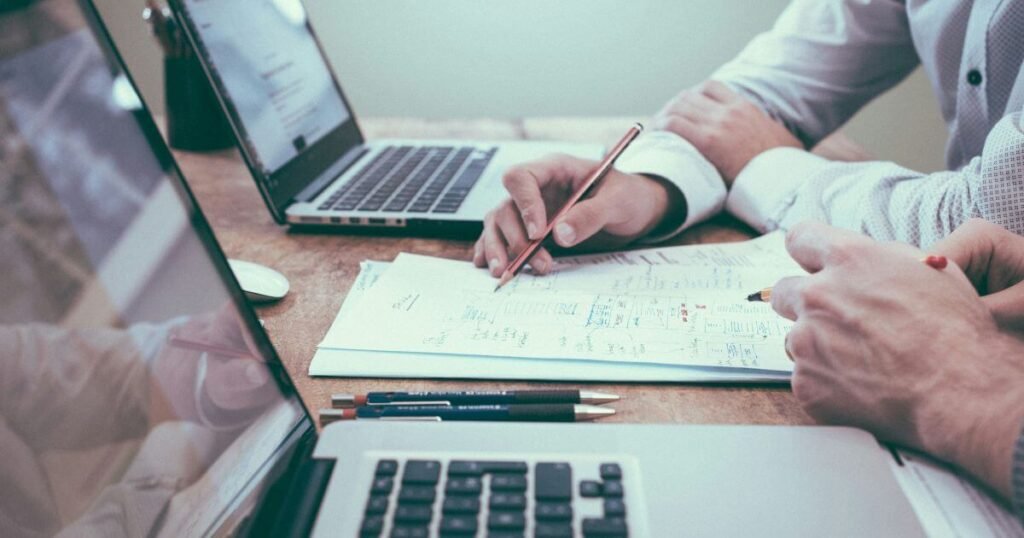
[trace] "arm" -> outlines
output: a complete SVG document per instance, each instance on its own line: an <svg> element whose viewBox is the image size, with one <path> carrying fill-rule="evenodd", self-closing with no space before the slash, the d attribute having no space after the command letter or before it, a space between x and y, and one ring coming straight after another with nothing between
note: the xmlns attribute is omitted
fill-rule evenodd
<svg viewBox="0 0 1024 538"><path fill-rule="evenodd" d="M897 0L794 0L783 12L771 30L755 38L736 58L719 69L710 78L723 82L758 105L773 118L784 125L808 147L813 146L849 119L868 101L892 87L908 75L919 63L907 19L905 2Z"/></svg>
<svg viewBox="0 0 1024 538"><path fill-rule="evenodd" d="M788 252L812 275L781 280L773 289L772 305L779 314L796 321L786 338L786 351L796 362L791 389L808 414L821 422L851 425L869 430L880 439L921 450L959 466L1008 499L1012 497L1011 464L1024 419L1024 343L1019 334L1002 330L968 279L955 263L939 271L919 262L921 252L904 244L874 242L864 236L811 221L793 228L787 237Z"/></svg>
<svg viewBox="0 0 1024 538"><path fill-rule="evenodd" d="M848 163L832 162L797 149L773 149L758 156L739 174L727 201L726 208L756 229L763 231L787 227L809 218L824 220L839 227L860 231L878 239L894 239L918 245L928 245L946 236L969 218L978 217L1006 227L1017 233L1024 233L1024 166L1019 165L1024 149L1024 113L1018 112L1004 117L989 134L982 154L959 171L923 174L886 162Z"/></svg>

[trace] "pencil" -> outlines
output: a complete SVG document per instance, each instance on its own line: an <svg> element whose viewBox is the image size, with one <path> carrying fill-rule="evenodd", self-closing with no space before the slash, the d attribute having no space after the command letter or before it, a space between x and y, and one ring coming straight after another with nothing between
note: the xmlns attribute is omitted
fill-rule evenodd
<svg viewBox="0 0 1024 538"><path fill-rule="evenodd" d="M929 266L938 270L944 269L948 264L947 258L943 256L930 255L925 257L921 258L921 262ZM768 287L747 296L747 301L752 302L771 302L772 288Z"/></svg>
<svg viewBox="0 0 1024 538"><path fill-rule="evenodd" d="M236 358L243 358L261 360L256 358L252 352L205 342L201 342L176 335L173 335L168 338L168 342L171 346L186 350L209 353L225 357Z"/></svg>
<svg viewBox="0 0 1024 538"><path fill-rule="evenodd" d="M577 203L584 198L593 187L610 171L616 161L643 130L642 124L636 122L613 148L554 216L549 221L543 235L530 243L505 269L494 291L496 292L515 277L525 266L542 244L552 232L557 222Z"/></svg>

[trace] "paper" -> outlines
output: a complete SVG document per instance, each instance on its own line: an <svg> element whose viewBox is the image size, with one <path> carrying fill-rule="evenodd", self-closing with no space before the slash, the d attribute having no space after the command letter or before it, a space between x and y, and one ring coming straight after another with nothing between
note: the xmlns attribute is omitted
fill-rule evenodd
<svg viewBox="0 0 1024 538"><path fill-rule="evenodd" d="M927 534L932 538L947 537L961 537L1024 538L1024 529L1019 521L1006 509L968 480L940 464L917 455L899 450L900 463L893 462L893 469Z"/></svg>
<svg viewBox="0 0 1024 538"><path fill-rule="evenodd" d="M553 275L540 277L524 274L495 294L495 279L469 263L402 254L358 303L358 316L340 316L325 338L320 348L538 359L560 359L791 371L791 363L785 356L782 342L789 324L763 304L745 302L745 294L773 283L781 277L802 272L783 252L781 235L775 234L744 243L679 247L563 259Z"/></svg>

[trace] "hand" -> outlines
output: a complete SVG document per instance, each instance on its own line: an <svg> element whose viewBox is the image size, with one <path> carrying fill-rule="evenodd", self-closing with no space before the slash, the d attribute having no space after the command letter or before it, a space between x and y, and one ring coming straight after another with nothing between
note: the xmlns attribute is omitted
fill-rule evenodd
<svg viewBox="0 0 1024 538"><path fill-rule="evenodd" d="M806 411L818 421L866 428L883 440L926 451L963 467L1002 493L1008 494L1011 457L1024 414L1024 344L1002 332L964 274L953 263L940 271L920 262L921 252L905 245L876 243L863 236L814 222L796 226L787 237L787 249L812 276L782 279L773 289L772 306L780 314L796 322L787 337L787 351L796 363L791 389Z"/></svg>
<svg viewBox="0 0 1024 538"><path fill-rule="evenodd" d="M249 354L251 358L225 357L212 352L205 353L168 344L161 351L151 366L152 392L154 396L153 423L165 420L190 420L214 428L231 428L244 425L279 395L257 346L249 338L233 305L229 303L214 312L196 316L186 322L171 329L171 333L190 340L237 350Z"/></svg>
<svg viewBox="0 0 1024 538"><path fill-rule="evenodd" d="M500 276L511 259L524 250L531 240L543 236L549 219L557 212L599 163L564 155L558 155L512 168L504 176L503 183L511 196L486 216L483 231L475 246L473 260L476 267L488 267L494 276ZM671 199L675 191L656 180L643 176L626 174L613 169L595 188L593 194L576 204L556 225L553 232L555 242L562 247L572 247L585 243L590 247L609 248L625 244L649 232L666 217L671 208L681 211L682 201ZM529 262L535 273L545 274L552 269L553 259L546 249L540 248Z"/></svg>
<svg viewBox="0 0 1024 538"><path fill-rule="evenodd" d="M783 126L769 117L753 103L735 93L720 81L708 80L694 89L683 91L663 108L654 118L653 125L655 129L669 131L679 135L695 146L718 170L727 186L731 186L735 179L752 159L765 151L778 147L791 147L803 149L803 145Z"/></svg>
<svg viewBox="0 0 1024 538"><path fill-rule="evenodd" d="M1002 329L1015 331L1024 334L1024 259L1024 237L1019 236L999 226L980 219L972 219L959 227L948 237L933 246L930 250L934 253L944 255L961 267L973 284L996 321Z"/></svg>

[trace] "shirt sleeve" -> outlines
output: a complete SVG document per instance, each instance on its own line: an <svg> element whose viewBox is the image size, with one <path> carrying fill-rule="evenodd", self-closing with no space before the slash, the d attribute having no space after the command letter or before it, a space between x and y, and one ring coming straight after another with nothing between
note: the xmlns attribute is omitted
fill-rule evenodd
<svg viewBox="0 0 1024 538"><path fill-rule="evenodd" d="M887 162L850 163L830 161L801 150L782 148L770 150L753 159L736 179L726 204L726 209L761 232L789 227L805 219L819 219L836 226L859 231L881 240L897 240L925 247L946 236L968 219L978 217L1000 225L1018 234L1024 234L1024 112L1016 112L1001 119L988 135L982 154L957 171L924 174Z"/></svg>
<svg viewBox="0 0 1024 538"><path fill-rule="evenodd" d="M676 134L665 131L653 131L641 135L617 161L616 168L624 173L654 176L662 179L681 191L687 206L686 217L681 224L658 235L645 238L643 242L657 242L668 238L720 212L724 206L727 192L724 182L715 167L688 142Z"/></svg>
<svg viewBox="0 0 1024 538"><path fill-rule="evenodd" d="M711 78L723 82L758 105L776 120L783 124L808 147L813 146L844 123L871 99L898 83L920 63L913 44L904 2L899 0L794 0L783 12L771 30L753 39L737 57L714 73Z"/></svg>

